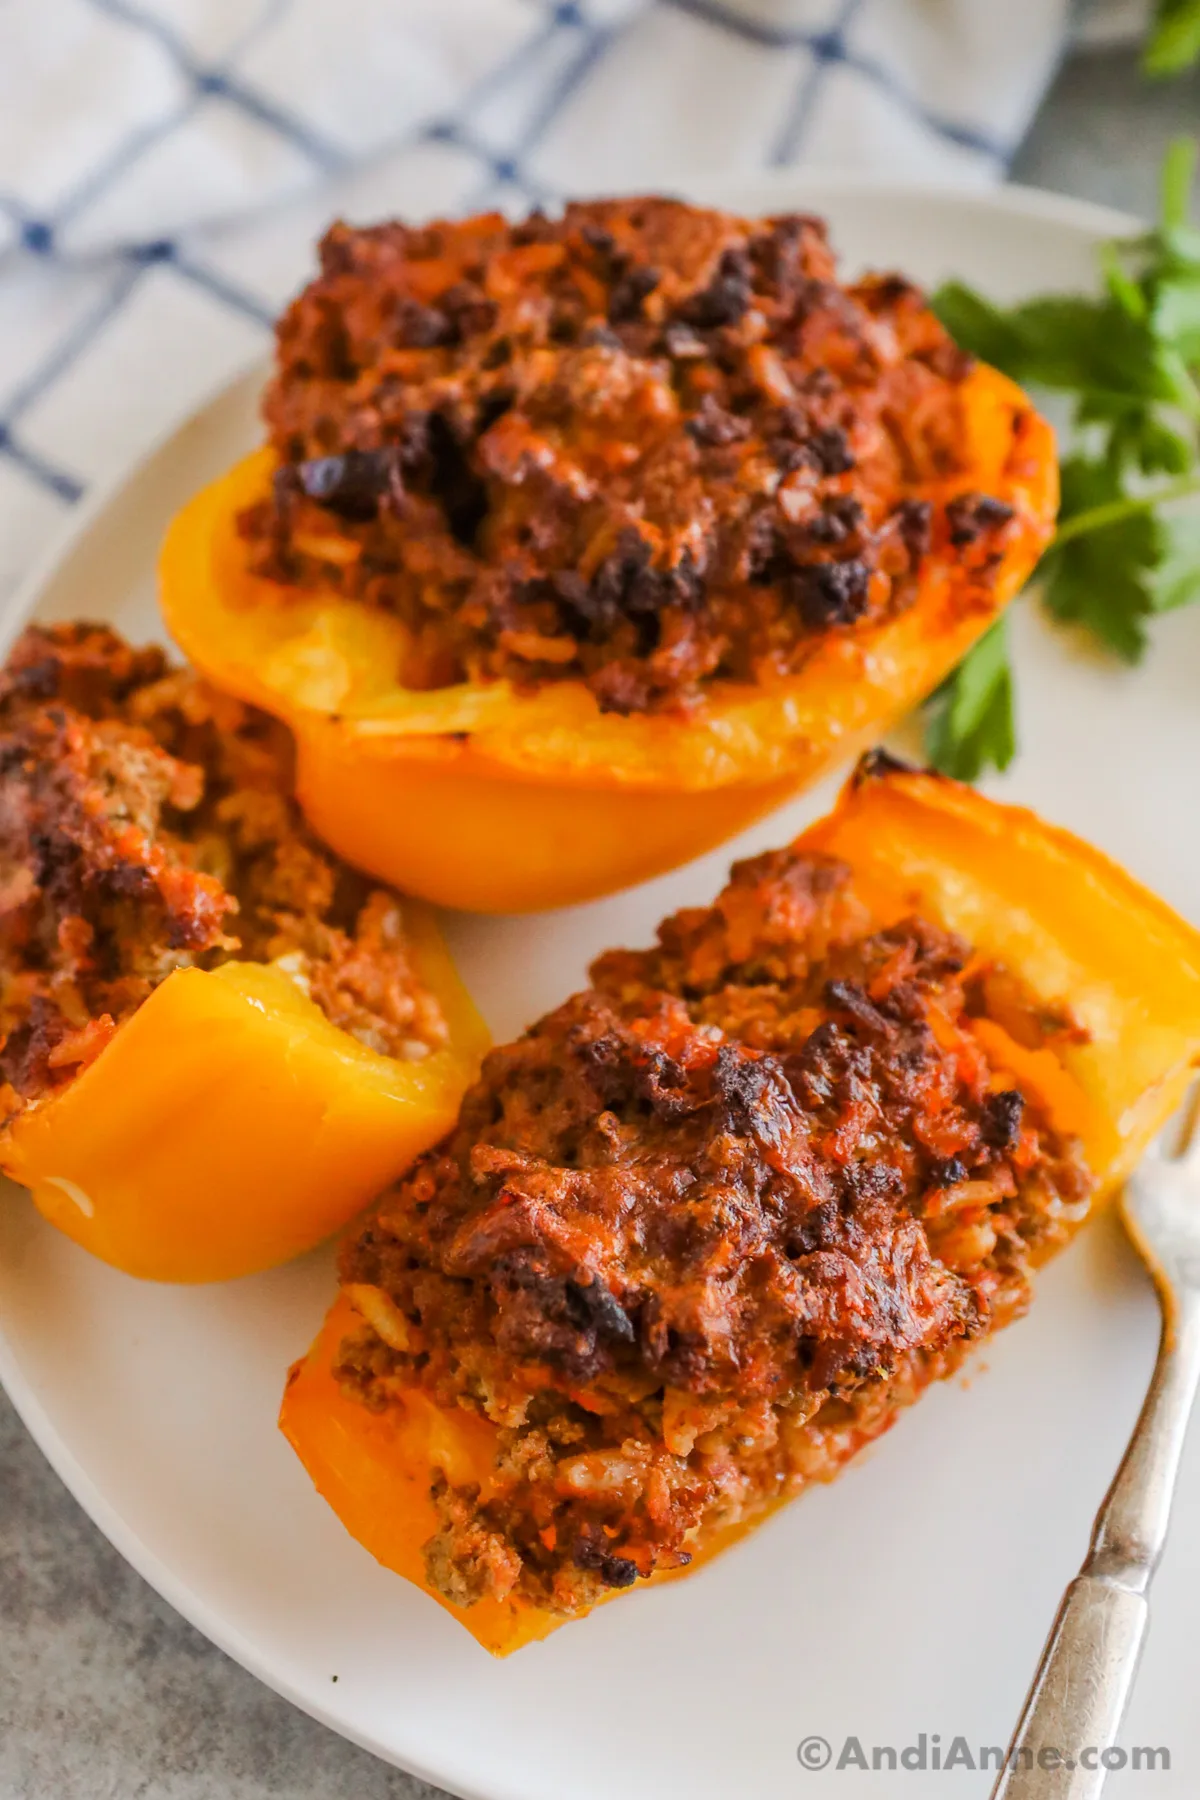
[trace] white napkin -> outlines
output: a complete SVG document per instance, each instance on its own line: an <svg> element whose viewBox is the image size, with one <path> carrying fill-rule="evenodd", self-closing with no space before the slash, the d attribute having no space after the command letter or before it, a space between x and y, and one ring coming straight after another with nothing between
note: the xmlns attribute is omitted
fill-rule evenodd
<svg viewBox="0 0 1200 1800"><path fill-rule="evenodd" d="M269 319L309 270L312 241L331 217L425 216L493 205L520 208L567 193L676 183L690 171L728 175L793 163L966 183L1001 177L1062 53L1068 0L298 0L5 0L0 7L0 600L10 591L86 489L106 481L267 346Z"/></svg>

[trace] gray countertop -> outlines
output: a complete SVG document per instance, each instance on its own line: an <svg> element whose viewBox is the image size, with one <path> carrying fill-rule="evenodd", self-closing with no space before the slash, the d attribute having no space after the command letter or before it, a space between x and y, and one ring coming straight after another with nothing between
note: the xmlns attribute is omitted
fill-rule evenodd
<svg viewBox="0 0 1200 1800"><path fill-rule="evenodd" d="M129 1569L62 1488L0 1394L0 1800L386 1800L419 1800L436 1792L348 1745L271 1693L207 1643ZM1156 170L1163 146L1172 133L1200 124L1200 79L1152 89L1142 85L1127 54L1103 51L1067 63L1015 166L1016 179L1145 212L1153 211Z"/></svg>

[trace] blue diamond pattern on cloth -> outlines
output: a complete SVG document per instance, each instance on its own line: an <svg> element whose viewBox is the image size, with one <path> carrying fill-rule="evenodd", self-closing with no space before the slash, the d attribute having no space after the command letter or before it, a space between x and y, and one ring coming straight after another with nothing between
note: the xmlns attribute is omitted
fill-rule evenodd
<svg viewBox="0 0 1200 1800"><path fill-rule="evenodd" d="M10 592L71 505L96 481L113 477L201 399L269 349L270 320L311 269L313 241L332 217L427 216L490 206L552 205L568 193L664 184L796 164L979 182L1002 176L1063 49L1069 0L1062 0L722 0L404 0L358 0L335 8L325 0L3 0L0 28L0 600Z"/></svg>

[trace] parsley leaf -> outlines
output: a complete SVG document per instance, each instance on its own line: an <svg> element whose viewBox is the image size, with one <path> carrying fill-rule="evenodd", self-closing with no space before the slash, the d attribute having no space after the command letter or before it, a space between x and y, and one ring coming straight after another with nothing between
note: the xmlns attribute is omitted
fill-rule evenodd
<svg viewBox="0 0 1200 1800"><path fill-rule="evenodd" d="M1145 74L1158 78L1176 76L1192 66L1200 57L1200 0L1158 0L1151 32L1143 54L1142 66Z"/></svg>
<svg viewBox="0 0 1200 1800"><path fill-rule="evenodd" d="M1198 146L1181 138L1166 153L1159 226L1137 239L1106 244L1101 255L1102 287L1095 296L1052 294L1001 309L959 282L945 285L931 303L956 341L1022 383L1072 396L1075 447L1062 464L1062 501L1055 538L1038 569L1041 600L1053 617L1082 628L1112 654L1132 664L1142 658L1151 616L1200 598L1200 516L1179 512L1178 503L1200 493L1200 234L1187 221ZM987 634L926 704L926 749L933 763L947 773L972 780L987 767L1005 768L1015 752L1013 688L1005 635L997 625ZM1160 9L1178 21L1194 13L1200 54L1200 0Z"/></svg>
<svg viewBox="0 0 1200 1800"><path fill-rule="evenodd" d="M1009 661L1006 619L1000 616L929 699L925 738L926 750L934 766L959 780L974 781L987 766L1005 770L1016 752L1013 679Z"/></svg>
<svg viewBox="0 0 1200 1800"><path fill-rule="evenodd" d="M1085 296L1046 295L1002 311L960 284L950 282L933 296L934 309L953 337L967 349L1025 383L1076 393L1103 411L1144 406L1148 395L1170 400L1175 388L1168 374L1157 366L1157 343L1148 319L1135 317L1110 293L1099 301Z"/></svg>
<svg viewBox="0 0 1200 1800"><path fill-rule="evenodd" d="M1055 618L1084 626L1108 649L1127 662L1139 662L1146 646L1144 619L1155 610L1153 576L1163 557L1163 526L1151 511L1143 510L1115 518L1113 522L1067 537L1062 525L1125 498L1120 472L1110 462L1077 455L1066 459L1062 466L1062 503L1059 535L1041 563L1042 601Z"/></svg>

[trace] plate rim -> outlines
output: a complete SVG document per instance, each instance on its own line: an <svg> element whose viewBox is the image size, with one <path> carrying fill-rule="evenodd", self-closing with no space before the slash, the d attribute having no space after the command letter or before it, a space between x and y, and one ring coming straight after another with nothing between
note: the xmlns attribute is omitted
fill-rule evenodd
<svg viewBox="0 0 1200 1800"><path fill-rule="evenodd" d="M62 1484L115 1550L155 1592L205 1638L272 1691L334 1733L387 1763L464 1800L499 1800L502 1790L490 1782L486 1789L462 1781L453 1770L395 1750L367 1730L360 1730L273 1665L244 1634L153 1549L106 1498L60 1431L22 1371L16 1349L0 1319L0 1382L22 1423ZM926 201L934 208L955 207L1056 224L1097 241L1144 231L1145 223L1134 215L1094 202L1018 183L977 188L955 182L882 180L865 172L779 169L712 178L697 173L654 185L656 191L680 191L698 196L701 202L736 207L738 194L776 192L796 203L822 205L822 196L865 195L879 200ZM254 357L235 375L215 383L196 407L158 432L143 451L87 495L0 609L0 656L48 590L83 549L91 532L135 487L151 465L169 453L184 434L241 392L261 383L270 358Z"/></svg>

